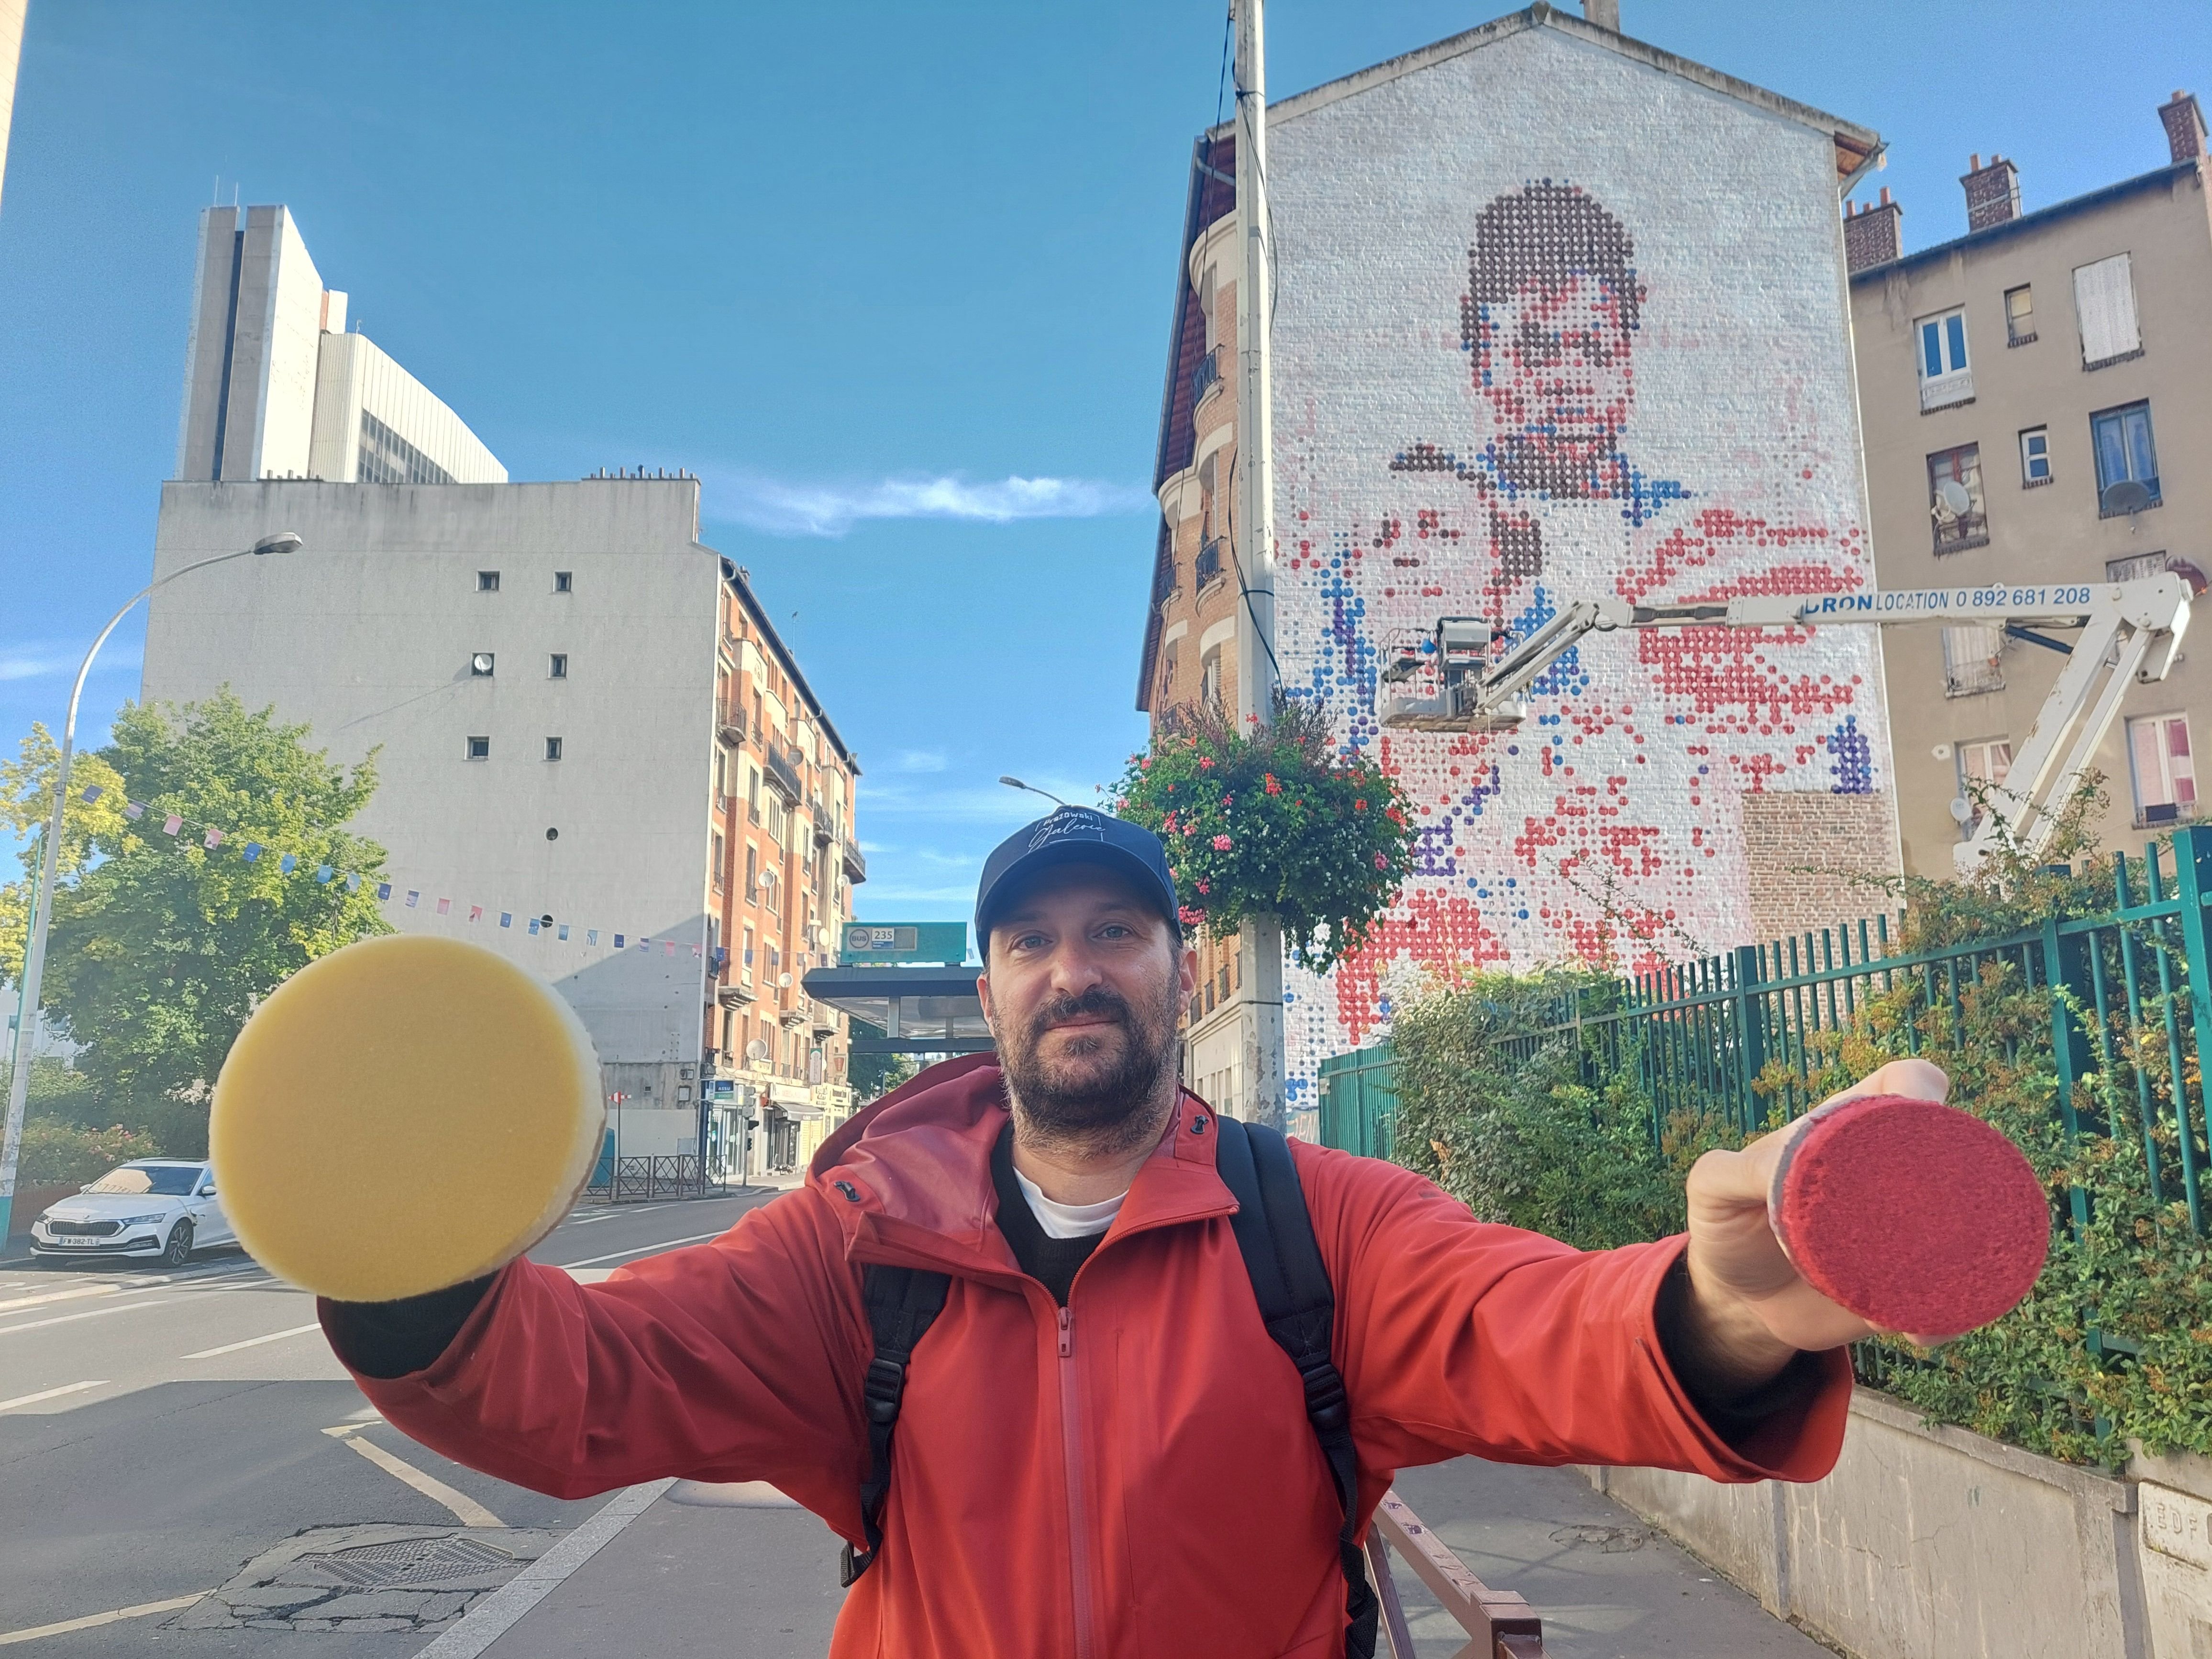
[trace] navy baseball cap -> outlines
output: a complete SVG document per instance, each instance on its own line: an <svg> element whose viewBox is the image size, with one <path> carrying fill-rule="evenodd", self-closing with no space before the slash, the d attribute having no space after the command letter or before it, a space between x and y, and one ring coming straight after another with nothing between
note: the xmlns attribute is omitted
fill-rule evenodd
<svg viewBox="0 0 2212 1659"><path fill-rule="evenodd" d="M1164 844L1153 832L1096 810L1079 806L1063 806L1003 841L988 858L980 880L975 916L976 945L987 959L989 930L998 912L1038 870L1081 861L1119 870L1180 929L1179 905Z"/></svg>

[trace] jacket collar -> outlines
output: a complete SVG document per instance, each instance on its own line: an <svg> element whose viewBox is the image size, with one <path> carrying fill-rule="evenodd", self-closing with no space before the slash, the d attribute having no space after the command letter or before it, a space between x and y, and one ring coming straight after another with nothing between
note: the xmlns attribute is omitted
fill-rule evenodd
<svg viewBox="0 0 2212 1659"><path fill-rule="evenodd" d="M1022 1277L995 1223L997 1201L989 1157L1009 1118L1003 1078L994 1055L966 1056L933 1066L852 1118L825 1142L811 1165L808 1180L841 1220L850 1259L1015 1280ZM1212 1109L1185 1090L1156 1150L1139 1170L1102 1248L1129 1234L1236 1211L1237 1204L1216 1171Z"/></svg>

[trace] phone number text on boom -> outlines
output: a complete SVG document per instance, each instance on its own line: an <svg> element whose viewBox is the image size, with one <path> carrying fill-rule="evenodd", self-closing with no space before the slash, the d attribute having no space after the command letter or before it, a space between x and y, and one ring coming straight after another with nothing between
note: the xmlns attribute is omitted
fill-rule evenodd
<svg viewBox="0 0 2212 1659"><path fill-rule="evenodd" d="M1823 596L1808 602L1799 614L1808 622L1825 616L1912 614L1985 611L2045 612L2083 610L2091 606L2093 589L2087 586L2029 586L1914 590Z"/></svg>

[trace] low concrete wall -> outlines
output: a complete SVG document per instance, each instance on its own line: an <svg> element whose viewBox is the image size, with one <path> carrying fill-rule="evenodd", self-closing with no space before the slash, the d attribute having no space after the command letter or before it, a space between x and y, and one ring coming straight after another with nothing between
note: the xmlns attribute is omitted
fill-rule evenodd
<svg viewBox="0 0 2212 1659"><path fill-rule="evenodd" d="M2172 1656L2212 1656L2212 1458L2182 1452L2168 1456L2146 1456L2137 1446L2127 1473L2139 1480L2142 1575L2153 1653L2161 1659Z"/></svg>
<svg viewBox="0 0 2212 1659"><path fill-rule="evenodd" d="M2173 1541L2144 1533L2135 1480L2114 1480L1957 1429L1923 1425L1917 1410L1863 1389L1854 1398L1844 1450L1835 1472L1820 1484L1723 1486L1698 1477L1645 1469L1586 1469L1594 1486L1666 1531L1783 1616L1859 1659L2017 1659L2021 1655L2064 1654L2070 1659L2204 1659L2212 1654L2212 1626L2191 1626L2183 1604L2202 1587L2180 1574L2212 1573L2212 1536L2188 1537L2192 1503L2212 1527L2212 1504L2182 1492L2158 1511ZM2179 1610L2153 1618L2146 1589Z"/></svg>

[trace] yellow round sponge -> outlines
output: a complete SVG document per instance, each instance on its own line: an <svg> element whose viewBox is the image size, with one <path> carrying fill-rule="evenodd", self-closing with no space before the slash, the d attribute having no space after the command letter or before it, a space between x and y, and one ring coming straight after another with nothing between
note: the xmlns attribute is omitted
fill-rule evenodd
<svg viewBox="0 0 2212 1659"><path fill-rule="evenodd" d="M562 995L489 949L449 939L399 934L356 942L301 969L262 1003L235 1040L215 1088L210 1135L221 1199L243 1245L261 1265L304 1288L343 1301L384 1301L424 1293L483 1275L520 1255L561 1220L581 1188L600 1149L605 1114L597 1060L587 1032Z"/></svg>

